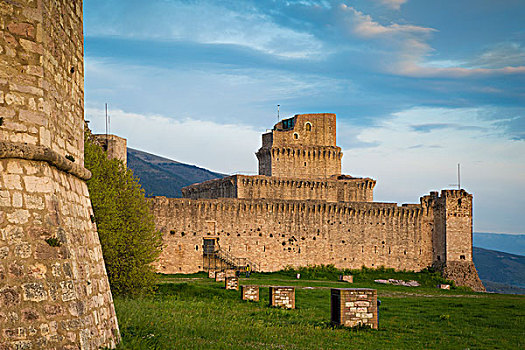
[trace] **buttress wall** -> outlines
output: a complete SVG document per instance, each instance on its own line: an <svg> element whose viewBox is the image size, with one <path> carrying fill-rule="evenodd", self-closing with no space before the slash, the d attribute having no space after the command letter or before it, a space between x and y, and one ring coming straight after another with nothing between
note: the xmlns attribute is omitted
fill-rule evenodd
<svg viewBox="0 0 525 350"><path fill-rule="evenodd" d="M96 226L92 221L93 213L85 180L92 175L84 168L83 117L83 41L82 0L18 0L0 2L0 282L0 349L97 349L101 347L114 347L119 338L118 326Z"/></svg>
<svg viewBox="0 0 525 350"><path fill-rule="evenodd" d="M304 266L310 264L332 264L340 268L378 267L382 265L398 269L420 270L432 264L432 208L417 205L400 207L395 204L383 203L332 203L309 201L249 200L233 199L197 200L156 197L151 200L157 228L163 232L164 244L163 252L155 265L158 271L164 273L193 273L203 269L203 256L202 252L203 238L218 237L220 248L227 250L237 257L246 257L260 265L263 271L274 271L289 266ZM213 232L208 229L211 222L215 228Z"/></svg>

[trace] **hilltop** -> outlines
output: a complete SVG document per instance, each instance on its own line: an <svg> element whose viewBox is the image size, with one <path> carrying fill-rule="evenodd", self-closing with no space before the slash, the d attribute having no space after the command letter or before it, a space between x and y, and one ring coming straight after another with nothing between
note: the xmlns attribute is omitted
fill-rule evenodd
<svg viewBox="0 0 525 350"><path fill-rule="evenodd" d="M164 196L172 198L176 198L181 197L181 188L192 184L226 176L226 175L210 171L206 169L172 160L158 156L139 150L127 148L127 156L128 168L132 170L135 176L139 178L141 186L143 187L148 197L155 196Z"/></svg>

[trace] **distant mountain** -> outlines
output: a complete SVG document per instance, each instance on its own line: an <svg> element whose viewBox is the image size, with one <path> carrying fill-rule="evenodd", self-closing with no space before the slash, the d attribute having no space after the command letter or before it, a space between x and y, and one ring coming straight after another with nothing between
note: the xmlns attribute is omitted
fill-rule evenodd
<svg viewBox="0 0 525 350"><path fill-rule="evenodd" d="M525 234L503 234L485 233L475 232L473 236L473 245L477 247L494 250L520 255L525 255Z"/></svg>
<svg viewBox="0 0 525 350"><path fill-rule="evenodd" d="M127 148L127 167L132 170L135 176L139 178L139 182L144 189L148 197L154 196L181 197L181 189L186 186L196 183L227 176L223 174L213 172L206 169L195 166L182 163L130 148Z"/></svg>
<svg viewBox="0 0 525 350"><path fill-rule="evenodd" d="M510 293L525 294L525 256L505 253L503 252L474 247L473 254L474 262L479 275L485 286L487 291L491 291L503 293Z"/></svg>

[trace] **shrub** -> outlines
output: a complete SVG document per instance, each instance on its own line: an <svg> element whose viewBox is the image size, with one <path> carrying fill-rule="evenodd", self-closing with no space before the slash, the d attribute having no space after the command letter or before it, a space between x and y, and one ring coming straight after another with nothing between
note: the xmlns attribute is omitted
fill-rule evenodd
<svg viewBox="0 0 525 350"><path fill-rule="evenodd" d="M94 212L94 219L96 223L111 289L114 294L147 294L154 290L156 279L151 263L158 257L161 247L161 234L155 230L154 219L149 207L143 190L138 183L138 179L133 177L132 171L127 169L121 161L116 159L108 160L107 155L91 137L88 131L85 136L85 165L92 173L92 178L87 183Z"/></svg>

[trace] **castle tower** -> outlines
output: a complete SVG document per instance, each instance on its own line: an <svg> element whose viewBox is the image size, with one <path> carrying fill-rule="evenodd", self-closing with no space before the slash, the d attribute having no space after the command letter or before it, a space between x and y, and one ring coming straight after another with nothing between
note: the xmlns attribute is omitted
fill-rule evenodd
<svg viewBox="0 0 525 350"><path fill-rule="evenodd" d="M94 137L97 142L107 153L108 159L118 159L123 162L126 167L127 163L127 139L115 135L109 134L93 134Z"/></svg>
<svg viewBox="0 0 525 350"><path fill-rule="evenodd" d="M342 155L341 148L336 145L336 114L302 114L283 120L276 124L272 130L262 135L262 146L256 154L259 162L259 175L280 177L311 178L326 178L341 174L341 161Z"/></svg>
<svg viewBox="0 0 525 350"><path fill-rule="evenodd" d="M96 349L100 347L114 347L120 337L114 308L86 183L91 175L84 167L83 126L84 77L82 0L18 0L1 2L0 7L0 295L0 348L35 349L65 348Z"/></svg>
<svg viewBox="0 0 525 350"><path fill-rule="evenodd" d="M473 262L472 245L473 230L472 209L472 202L473 196L464 190L441 190L441 196L437 197L437 192L430 193L434 203L433 255L434 266L442 270L445 277L454 280L457 285L467 286L477 291L485 291L483 284L479 278Z"/></svg>

